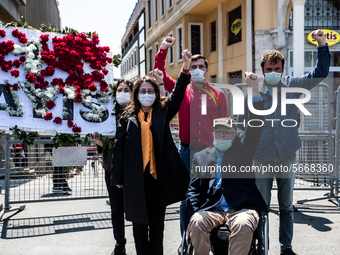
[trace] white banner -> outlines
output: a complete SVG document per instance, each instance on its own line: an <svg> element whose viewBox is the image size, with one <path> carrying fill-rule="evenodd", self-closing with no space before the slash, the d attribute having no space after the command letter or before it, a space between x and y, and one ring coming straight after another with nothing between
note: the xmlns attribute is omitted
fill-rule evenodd
<svg viewBox="0 0 340 255"><path fill-rule="evenodd" d="M112 114L113 110L113 103L108 85L113 83L113 74L112 55L107 47L99 47L99 39L95 36L89 39L83 33L76 36L51 33L43 33L37 30L0 26L0 130L8 130L16 125L23 130L42 132L50 134L59 133L78 133L85 134L97 131L104 135L113 135L115 131L115 118Z"/></svg>

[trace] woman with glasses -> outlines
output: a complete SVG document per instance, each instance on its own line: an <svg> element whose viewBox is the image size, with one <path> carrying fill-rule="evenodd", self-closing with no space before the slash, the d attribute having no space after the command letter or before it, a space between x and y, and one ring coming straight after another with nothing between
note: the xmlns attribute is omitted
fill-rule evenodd
<svg viewBox="0 0 340 255"><path fill-rule="evenodd" d="M96 132L92 135L91 134L91 139L95 141L97 145L97 149L99 153L102 153L103 157L102 165L105 172L105 181L106 185L109 195L109 199L111 210L111 218L113 229L113 233L116 244L114 249L111 255L126 255L125 246L126 242L125 235L124 209L123 196L123 191L115 186L110 186L111 167L112 155L112 145L108 145L104 147L100 134ZM131 81L123 79L119 79L113 89L113 96L116 100L114 111L115 109L116 121L118 122L124 110L127 106L131 98L133 84Z"/></svg>
<svg viewBox="0 0 340 255"><path fill-rule="evenodd" d="M190 81L189 69L191 62L191 53L187 50L182 52L183 59L183 66L178 78L174 89L168 98L160 96L160 90L154 78L143 77L136 81L130 102L125 113L121 119L117 128L116 139L113 151L112 174L113 183L123 189L126 219L133 222L133 233L137 255L145 255L150 254L159 255L163 254L163 240L164 222L166 206L184 199L189 180L189 175L184 164L179 155L170 132L169 123L178 111L181 105L187 85Z"/></svg>

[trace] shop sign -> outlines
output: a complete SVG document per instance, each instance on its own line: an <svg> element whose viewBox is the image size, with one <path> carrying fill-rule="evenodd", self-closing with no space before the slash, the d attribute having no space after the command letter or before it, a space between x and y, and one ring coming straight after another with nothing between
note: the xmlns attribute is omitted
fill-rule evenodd
<svg viewBox="0 0 340 255"><path fill-rule="evenodd" d="M337 44L340 40L340 34L335 31L326 29L322 29L324 32L326 36L326 41L330 47L331 46ZM306 38L308 42L312 44L317 45L317 41L312 38L312 32L309 34L308 34L307 38Z"/></svg>

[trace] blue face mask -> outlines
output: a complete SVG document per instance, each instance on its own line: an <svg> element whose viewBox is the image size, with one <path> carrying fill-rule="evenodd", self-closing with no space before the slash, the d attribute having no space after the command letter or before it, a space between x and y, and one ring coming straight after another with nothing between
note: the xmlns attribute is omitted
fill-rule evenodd
<svg viewBox="0 0 340 255"><path fill-rule="evenodd" d="M265 79L267 83L273 86L277 85L280 82L282 73L278 73L274 71L270 73L265 73L264 76L265 74Z"/></svg>
<svg viewBox="0 0 340 255"><path fill-rule="evenodd" d="M219 140L215 138L214 139L213 144L216 148L218 150L222 152L224 152L228 150L231 146L232 144L232 140Z"/></svg>

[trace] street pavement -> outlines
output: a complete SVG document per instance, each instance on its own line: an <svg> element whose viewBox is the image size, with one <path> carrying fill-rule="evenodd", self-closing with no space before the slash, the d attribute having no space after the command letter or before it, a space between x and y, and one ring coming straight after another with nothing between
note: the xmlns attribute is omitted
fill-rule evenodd
<svg viewBox="0 0 340 255"><path fill-rule="evenodd" d="M112 229L111 225L109 207L106 203L106 199L89 199L85 200L58 201L50 202L26 203L26 209L10 218L0 223L0 255L41 255L67 254L78 255L97 254L102 255L111 254L114 244ZM307 202L301 205L294 203L298 210L295 214L293 249L300 255L314 255L319 254L340 255L340 209L332 203L326 200ZM176 254L181 240L179 228L179 203L167 207L164 236L164 255ZM269 255L280 255L278 236L278 207L276 190L272 190L272 209L269 215L269 228L270 244ZM307 190L309 191L297 190L294 194L294 201L307 198L322 197L327 191ZM135 254L131 222L126 222L127 254L131 255ZM0 195L0 203L3 203L3 195ZM13 213L5 213L5 219ZM12 204L13 208L22 204Z"/></svg>

